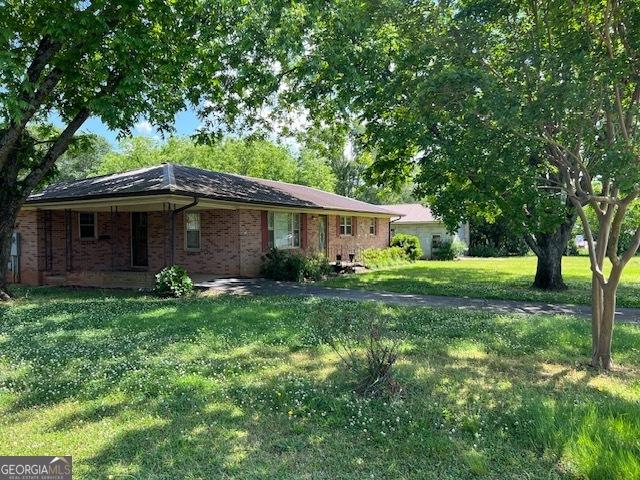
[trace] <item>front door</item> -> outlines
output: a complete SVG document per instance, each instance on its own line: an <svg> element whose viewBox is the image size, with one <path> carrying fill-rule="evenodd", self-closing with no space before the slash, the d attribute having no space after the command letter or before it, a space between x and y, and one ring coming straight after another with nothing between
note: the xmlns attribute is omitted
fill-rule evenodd
<svg viewBox="0 0 640 480"><path fill-rule="evenodd" d="M319 215L318 234L318 250L323 253L327 254L327 219L326 215Z"/></svg>
<svg viewBox="0 0 640 480"><path fill-rule="evenodd" d="M133 267L148 267L148 233L147 212L131 212L131 242L132 264Z"/></svg>

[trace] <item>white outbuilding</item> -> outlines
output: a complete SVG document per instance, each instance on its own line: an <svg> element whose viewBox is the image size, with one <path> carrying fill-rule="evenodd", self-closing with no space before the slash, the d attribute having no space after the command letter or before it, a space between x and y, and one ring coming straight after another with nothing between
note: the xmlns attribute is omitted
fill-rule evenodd
<svg viewBox="0 0 640 480"><path fill-rule="evenodd" d="M391 235L402 233L414 235L419 238L424 254L424 258L431 258L434 250L438 248L443 241L452 240L456 237L469 246L470 234L468 224L460 225L455 234L450 234L442 220L435 217L429 207L417 203L411 204L402 204L382 205L382 208L404 215L391 220L390 227Z"/></svg>

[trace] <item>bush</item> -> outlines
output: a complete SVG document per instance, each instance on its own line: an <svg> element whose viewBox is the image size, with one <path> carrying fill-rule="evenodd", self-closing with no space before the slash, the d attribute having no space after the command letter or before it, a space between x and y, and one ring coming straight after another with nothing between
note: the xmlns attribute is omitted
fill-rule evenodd
<svg viewBox="0 0 640 480"><path fill-rule="evenodd" d="M460 257L464 253L466 249L466 245L467 244L456 238L452 241L448 240L441 243L441 245L438 249L433 251L433 258L436 260L453 260Z"/></svg>
<svg viewBox="0 0 640 480"><path fill-rule="evenodd" d="M284 250L273 248L263 257L263 262L261 270L262 275L273 280L286 281L319 280L331 272L331 267L327 259L324 255L317 253L306 256L300 253L294 253Z"/></svg>
<svg viewBox="0 0 640 480"><path fill-rule="evenodd" d="M507 252L493 245L477 244L469 248L469 255L473 257L481 257L485 258L498 257L505 256Z"/></svg>
<svg viewBox="0 0 640 480"><path fill-rule="evenodd" d="M261 272L266 278L282 281L301 281L304 267L304 260L302 254L287 252L289 251L273 248L267 252L263 258L263 262Z"/></svg>
<svg viewBox="0 0 640 480"><path fill-rule="evenodd" d="M579 256L580 254L580 250L575 240L574 239L570 239L568 243L566 248L565 255L570 256Z"/></svg>
<svg viewBox="0 0 640 480"><path fill-rule="evenodd" d="M303 278L309 280L320 280L327 276L332 272L332 268L326 256L321 253L314 253L305 257L305 262L303 272Z"/></svg>
<svg viewBox="0 0 640 480"><path fill-rule="evenodd" d="M178 298L190 294L193 290L193 283L186 270L182 267L177 265L172 265L174 266L166 267L156 275L155 290L156 293L163 296L170 296Z"/></svg>
<svg viewBox="0 0 640 480"><path fill-rule="evenodd" d="M394 247L382 248L370 248L362 251L360 257L363 265L368 268L380 268L397 265L405 264L409 262L406 252L401 247L395 246Z"/></svg>
<svg viewBox="0 0 640 480"><path fill-rule="evenodd" d="M420 259L423 255L423 251L421 247L419 238L414 235L400 233L395 235L394 235L390 243L391 248L396 246L402 248L406 254L409 260L414 261Z"/></svg>

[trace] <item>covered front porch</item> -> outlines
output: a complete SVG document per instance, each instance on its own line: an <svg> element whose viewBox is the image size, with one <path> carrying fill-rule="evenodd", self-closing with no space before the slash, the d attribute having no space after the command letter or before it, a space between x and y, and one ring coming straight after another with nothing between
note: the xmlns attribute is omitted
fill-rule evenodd
<svg viewBox="0 0 640 480"><path fill-rule="evenodd" d="M23 221L34 221L37 231L37 284L140 288L153 286L156 273L166 266L177 264L183 265L191 273L206 274L213 277L252 276L260 269L255 260L260 257L260 245L254 245L253 260L246 258L242 261L242 229L247 233L250 226L252 236L259 238L260 212L215 204L177 196L177 198L129 198L39 206L23 212ZM23 248L23 258L34 248Z"/></svg>

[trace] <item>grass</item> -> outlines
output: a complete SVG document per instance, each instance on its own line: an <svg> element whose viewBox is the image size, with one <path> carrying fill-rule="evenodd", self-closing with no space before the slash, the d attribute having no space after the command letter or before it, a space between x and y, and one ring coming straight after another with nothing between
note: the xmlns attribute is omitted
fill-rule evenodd
<svg viewBox="0 0 640 480"><path fill-rule="evenodd" d="M640 326L618 325L615 340L616 373L601 374L581 365L589 348L589 325L584 320L566 317L525 317L335 301L279 297L200 297L184 300L166 300L126 293L53 289L22 290L22 298L0 308L0 455L73 455L75 479L342 478L421 478L640 479ZM330 349L320 343L309 320L321 309L329 317L354 325L373 316L388 315L395 335L402 339L397 377L407 391L405 399L362 399L352 392L353 380Z"/></svg>
<svg viewBox="0 0 640 480"><path fill-rule="evenodd" d="M565 291L555 292L543 291L532 287L536 269L536 257L523 257L495 258L467 258L455 261L419 261L411 265L374 271L358 275L342 276L327 280L324 284L328 286L397 292L403 293L482 298L581 304L589 304L591 292L591 277L588 257L563 257L563 276L569 288ZM618 293L618 307L640 307L640 257L636 257L626 266Z"/></svg>

